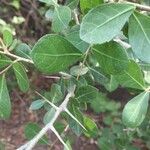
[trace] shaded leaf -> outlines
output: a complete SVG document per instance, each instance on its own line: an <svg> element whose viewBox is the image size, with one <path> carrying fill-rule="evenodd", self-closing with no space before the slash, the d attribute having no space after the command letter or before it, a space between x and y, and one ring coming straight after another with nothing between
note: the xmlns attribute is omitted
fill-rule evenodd
<svg viewBox="0 0 150 150"><path fill-rule="evenodd" d="M11 104L9 95L6 83L5 76L6 75L1 75L0 78L0 119L8 119L10 117L11 111Z"/></svg>
<svg viewBox="0 0 150 150"><path fill-rule="evenodd" d="M38 99L40 100L33 101L31 104L30 109L33 110L37 110L43 107L45 103L46 102L42 99Z"/></svg>
<svg viewBox="0 0 150 150"><path fill-rule="evenodd" d="M103 0L80 0L80 6L82 13L86 13L87 12L91 9L103 3Z"/></svg>
<svg viewBox="0 0 150 150"><path fill-rule="evenodd" d="M75 121L75 120L70 117L69 118L68 120L69 126L74 133L78 136L80 136L82 133L83 129L79 124L79 123ZM77 119L79 120L77 121L81 121L79 122L83 124L83 115L82 114L77 107L72 104L70 107L69 111L70 111L73 116Z"/></svg>
<svg viewBox="0 0 150 150"><path fill-rule="evenodd" d="M73 66L70 70L70 74L74 76L76 76L81 75L79 76L85 75L88 71L88 67L84 66Z"/></svg>
<svg viewBox="0 0 150 150"><path fill-rule="evenodd" d="M30 59L30 55L31 49L28 45L24 43L21 43L16 47L15 52L17 55L25 58Z"/></svg>
<svg viewBox="0 0 150 150"><path fill-rule="evenodd" d="M48 110L44 116L43 120L44 124L45 124L49 123L52 119L56 111L54 108L51 108L49 111Z"/></svg>
<svg viewBox="0 0 150 150"><path fill-rule="evenodd" d="M3 68L9 65L9 63L10 65L12 61L11 60L11 59L6 56L2 54L0 54L0 68Z"/></svg>
<svg viewBox="0 0 150 150"><path fill-rule="evenodd" d="M13 36L11 32L7 30L4 30L3 33L3 39L4 43L6 46L10 46L12 44L13 40Z"/></svg>
<svg viewBox="0 0 150 150"><path fill-rule="evenodd" d="M20 63L16 62L17 63L13 64L13 68L17 81L19 87L21 91L26 92L29 88L29 82L28 77L25 70L24 66Z"/></svg>
<svg viewBox="0 0 150 150"><path fill-rule="evenodd" d="M49 5L52 5L57 6L58 4L57 5L57 0L38 0L41 2L45 3Z"/></svg>
<svg viewBox="0 0 150 150"><path fill-rule="evenodd" d="M88 49L89 45L89 44L84 41L80 39L79 32L80 27L78 25L74 26L73 26L69 32L68 34L67 32L66 39L70 42L78 49L83 53Z"/></svg>
<svg viewBox="0 0 150 150"><path fill-rule="evenodd" d="M95 56L100 66L105 73L110 74L115 74L123 72L126 68L127 69L129 61L126 53L124 48L117 43L113 41L111 41L111 42L100 45L95 45L92 49L94 53L94 57Z"/></svg>
<svg viewBox="0 0 150 150"><path fill-rule="evenodd" d="M78 101L83 102L88 102L92 101L97 97L98 91L95 87L89 85L87 86L80 87L79 90L78 88L75 94L75 97Z"/></svg>
<svg viewBox="0 0 150 150"><path fill-rule="evenodd" d="M68 25L71 20L71 11L69 7L65 6L58 6L60 7L55 7L54 13L53 15L52 26L52 30L55 32L60 32L64 30L65 29L67 29Z"/></svg>
<svg viewBox="0 0 150 150"><path fill-rule="evenodd" d="M25 137L29 140L31 140L34 136L38 134L41 129L41 128L38 124L30 122L30 123L27 124L24 129ZM38 143L41 144L48 144L48 139L46 135L44 135L39 141Z"/></svg>
<svg viewBox="0 0 150 150"><path fill-rule="evenodd" d="M50 95L52 103L57 103L62 100L63 96L63 94L61 90L61 86L57 84L52 84Z"/></svg>
<svg viewBox="0 0 150 150"><path fill-rule="evenodd" d="M117 89L118 87L118 83L116 79L112 74L110 77L109 83L107 83L104 85L106 89L110 92L111 92Z"/></svg>
<svg viewBox="0 0 150 150"><path fill-rule="evenodd" d="M137 63L133 62L135 61L130 61L129 66L128 64L128 69L124 71L124 73L120 75L116 75L115 77L117 82L124 87L132 88L136 89L140 89L141 90L145 89L145 84L142 72L140 68Z"/></svg>

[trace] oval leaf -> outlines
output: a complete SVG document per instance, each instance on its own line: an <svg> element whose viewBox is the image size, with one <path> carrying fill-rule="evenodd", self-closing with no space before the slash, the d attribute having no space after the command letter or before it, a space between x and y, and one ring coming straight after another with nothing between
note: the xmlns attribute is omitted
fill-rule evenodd
<svg viewBox="0 0 150 150"><path fill-rule="evenodd" d="M89 45L89 44L84 41L80 39L79 32L80 26L78 25L74 25L76 26L73 26L70 30L68 34L67 32L66 39L71 43L78 49L83 53L88 49Z"/></svg>
<svg viewBox="0 0 150 150"><path fill-rule="evenodd" d="M87 85L89 86L83 86L78 89L77 90L75 96L76 94L76 99L81 102L88 102L92 101L97 97L98 91L95 87L91 86Z"/></svg>
<svg viewBox="0 0 150 150"><path fill-rule="evenodd" d="M0 54L0 68L6 67L7 66L12 62L11 59L6 56L2 54Z"/></svg>
<svg viewBox="0 0 150 150"><path fill-rule="evenodd" d="M124 70L127 69L129 61L126 53L124 48L117 43L113 41L111 42L100 45L97 45L92 48L94 53L94 55L97 59L97 60L99 63L103 71L108 74L115 74L120 73Z"/></svg>
<svg viewBox="0 0 150 150"><path fill-rule="evenodd" d="M4 30L3 35L3 40L6 46L10 46L12 44L13 40L13 36L11 32L7 30Z"/></svg>
<svg viewBox="0 0 150 150"><path fill-rule="evenodd" d="M1 76L0 77L0 119L8 119L11 113L11 104L9 95L6 83L5 76L3 75Z"/></svg>
<svg viewBox="0 0 150 150"><path fill-rule="evenodd" d="M39 40L33 48L31 54L31 56L34 62L36 67L40 70L45 73L49 73L50 74L65 70L66 68L74 63L81 58L82 55L80 51L77 49L70 43L65 39L61 36L57 35L52 35L48 34L50 35L46 35Z"/></svg>
<svg viewBox="0 0 150 150"><path fill-rule="evenodd" d="M149 50L150 46L150 29L149 31L150 25L150 17L144 15L137 12L135 12L131 17L129 21L129 41L132 47L133 51L139 59L148 63L150 63L150 48Z"/></svg>
<svg viewBox="0 0 150 150"><path fill-rule="evenodd" d="M29 88L29 82L28 77L25 70L24 66L20 63L16 62L17 63L13 64L13 68L17 81L18 84L21 91L26 92Z"/></svg>
<svg viewBox="0 0 150 150"><path fill-rule="evenodd" d="M133 5L125 4L116 4L110 3L112 4L107 4L101 5L91 10L83 19L81 24L80 35L81 39L87 42L88 43L95 44L99 44L112 40L115 36L119 34L120 31L132 13L135 7Z"/></svg>
<svg viewBox="0 0 150 150"><path fill-rule="evenodd" d="M122 118L123 122L127 127L134 128L140 125L143 121L147 112L148 104L149 96L149 92L144 92L135 97L126 104L124 109L123 111Z"/></svg>
<svg viewBox="0 0 150 150"><path fill-rule="evenodd" d="M54 108L51 108L49 111L48 110L44 116L43 120L44 124L46 124L50 122L54 116L54 115L56 111Z"/></svg>
<svg viewBox="0 0 150 150"><path fill-rule="evenodd" d="M45 101L41 99L34 101L31 103L30 109L33 110L37 110L44 106Z"/></svg>
<svg viewBox="0 0 150 150"><path fill-rule="evenodd" d="M123 86L124 87L132 88L137 89L144 90L145 88L145 84L142 71L141 70L137 63L133 61L130 61L129 66L128 64L128 69L124 71L124 73L120 75L116 75L115 77L117 82Z"/></svg>
<svg viewBox="0 0 150 150"><path fill-rule="evenodd" d="M88 71L88 67L84 66L73 66L70 70L70 74L74 76L76 76L81 75L79 76L85 75Z"/></svg>
<svg viewBox="0 0 150 150"><path fill-rule="evenodd" d="M52 26L52 30L55 32L60 32L64 30L65 29L67 29L68 25L71 20L71 11L69 7L65 6L58 6L60 7L55 7L54 13L53 15Z"/></svg>
<svg viewBox="0 0 150 150"><path fill-rule="evenodd" d="M27 44L23 43L21 43L16 47L15 52L18 56L19 56L29 59L31 59L30 56L31 49L30 48Z"/></svg>

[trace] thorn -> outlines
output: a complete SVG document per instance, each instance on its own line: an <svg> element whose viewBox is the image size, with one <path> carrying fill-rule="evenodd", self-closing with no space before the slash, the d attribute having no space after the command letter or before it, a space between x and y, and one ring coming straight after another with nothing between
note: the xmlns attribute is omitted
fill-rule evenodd
<svg viewBox="0 0 150 150"><path fill-rule="evenodd" d="M51 129L57 137L67 150L69 150L69 148L65 142L64 142L59 134L53 126L49 129Z"/></svg>
<svg viewBox="0 0 150 150"><path fill-rule="evenodd" d="M51 102L38 92L36 90L35 93L45 100L45 101L51 105L54 109L58 110L58 107Z"/></svg>
<svg viewBox="0 0 150 150"><path fill-rule="evenodd" d="M83 129L87 131L87 129L82 125L78 119L73 116L67 108L66 107L65 112L69 114L68 115L78 123Z"/></svg>

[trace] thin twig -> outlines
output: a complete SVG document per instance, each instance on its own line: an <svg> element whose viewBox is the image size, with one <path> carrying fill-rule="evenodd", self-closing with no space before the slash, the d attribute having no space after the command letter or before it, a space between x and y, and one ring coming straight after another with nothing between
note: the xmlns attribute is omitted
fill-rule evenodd
<svg viewBox="0 0 150 150"><path fill-rule="evenodd" d="M143 5L136 3L124 1L120 1L121 3L125 3L134 5L137 9L139 9L143 11L147 11L150 12L150 6Z"/></svg>
<svg viewBox="0 0 150 150"><path fill-rule="evenodd" d="M74 9L73 11L74 15L74 19L77 25L81 25L80 24L78 16L77 9Z"/></svg>
<svg viewBox="0 0 150 150"><path fill-rule="evenodd" d="M82 63L80 67L80 72L77 77L77 81L79 79L81 72L84 66L89 53L91 48L91 46L89 46L84 55L85 55L85 56Z"/></svg>
<svg viewBox="0 0 150 150"><path fill-rule="evenodd" d="M36 90L35 93L41 97L42 99L43 97L43 101L44 100L51 105L54 109L58 110L58 107L51 102L38 92Z"/></svg>
<svg viewBox="0 0 150 150"><path fill-rule="evenodd" d="M121 45L125 48L127 49L132 47L131 46L131 45L125 42L118 38L114 39L114 41L115 41Z"/></svg>
<svg viewBox="0 0 150 150"><path fill-rule="evenodd" d="M1 49L3 49L3 51L0 51L1 54L4 54L19 60L20 61L28 62L29 63L33 64L33 61L29 59L23 58L9 52L9 51L5 45L2 39L3 38L0 38L0 42L2 46Z"/></svg>
<svg viewBox="0 0 150 150"><path fill-rule="evenodd" d="M20 57L7 51L8 52L4 51L0 51L1 54L4 54L19 60L20 61L22 61L33 64L33 61L32 60Z"/></svg>
<svg viewBox="0 0 150 150"><path fill-rule="evenodd" d="M19 61L19 59L14 60L9 66L6 67L6 68L0 72L0 76L1 75L7 71L11 68L13 64Z"/></svg>
<svg viewBox="0 0 150 150"><path fill-rule="evenodd" d="M65 111L66 108L70 98L74 96L75 86L74 87L66 96L64 100L57 110L55 114L54 115L54 116L50 122L43 128L42 129L33 139L24 145L17 149L18 150L31 150L41 138L42 137L44 136L42 135L46 135L45 134L49 129L53 129L53 125L55 121L56 121L59 116L61 112Z"/></svg>

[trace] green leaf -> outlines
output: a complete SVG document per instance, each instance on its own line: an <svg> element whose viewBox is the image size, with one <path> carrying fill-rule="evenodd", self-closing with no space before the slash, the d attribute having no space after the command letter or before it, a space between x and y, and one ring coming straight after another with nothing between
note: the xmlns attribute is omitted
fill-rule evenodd
<svg viewBox="0 0 150 150"><path fill-rule="evenodd" d="M7 30L4 30L3 33L3 39L4 43L7 47L11 45L13 41L13 36L11 32Z"/></svg>
<svg viewBox="0 0 150 150"><path fill-rule="evenodd" d="M117 82L123 86L124 87L132 88L136 89L140 89L141 90L145 89L145 84L142 72L139 66L138 65L138 64L131 60L128 66L128 69L124 71L124 74L118 75L115 76Z"/></svg>
<svg viewBox="0 0 150 150"><path fill-rule="evenodd" d="M94 55L97 59L97 60L100 65L100 66L105 73L110 74L117 74L122 72L126 69L127 69L129 61L125 50L122 46L120 46L117 42L111 41L112 42L101 44L103 45L95 45L92 49L94 53Z"/></svg>
<svg viewBox="0 0 150 150"><path fill-rule="evenodd" d="M43 120L44 124L46 124L50 122L54 116L54 115L56 111L54 108L51 108L49 111L48 110L44 116Z"/></svg>
<svg viewBox="0 0 150 150"><path fill-rule="evenodd" d="M19 41L20 40L14 39L10 47L9 48L10 51L14 50L19 42Z"/></svg>
<svg viewBox="0 0 150 150"><path fill-rule="evenodd" d="M66 3L65 4L73 10L74 9L78 6L79 0L66 0Z"/></svg>
<svg viewBox="0 0 150 150"><path fill-rule="evenodd" d="M24 129L25 137L29 140L31 140L34 136L38 134L41 129L41 127L37 124L35 123L31 123L31 122L27 124ZM39 141L38 143L41 144L48 144L48 139L46 135L44 135Z"/></svg>
<svg viewBox="0 0 150 150"><path fill-rule="evenodd" d="M87 133L86 131L84 132L86 136L90 137L94 137L95 138L98 134L99 131L97 126L93 120L92 121L89 117L85 117L84 115L84 125L87 130Z"/></svg>
<svg viewBox="0 0 150 150"><path fill-rule="evenodd" d="M83 129L82 128L77 121L76 121L70 117L69 118L68 120L69 126L74 133L78 136L80 136L82 133ZM80 121L80 123L84 124L83 123L83 115L77 107L72 104L73 105L71 105L69 110L74 117Z"/></svg>
<svg viewBox="0 0 150 150"><path fill-rule="evenodd" d="M58 122L58 121L54 123L54 128L59 132L57 133L62 134L65 129L66 126L65 123L61 122Z"/></svg>
<svg viewBox="0 0 150 150"><path fill-rule="evenodd" d="M77 25L75 25L75 27L74 25L66 36L66 39L70 42L78 49L83 53L88 49L89 45L89 44L80 39L79 32L80 27Z"/></svg>
<svg viewBox="0 0 150 150"><path fill-rule="evenodd" d="M28 45L24 43L21 43L16 47L15 52L18 56L23 57L29 59L30 59L30 55L31 49Z"/></svg>
<svg viewBox="0 0 150 150"><path fill-rule="evenodd" d="M52 5L57 6L58 4L57 5L57 0L39 0L39 1L47 4L48 5Z"/></svg>
<svg viewBox="0 0 150 150"><path fill-rule="evenodd" d="M63 96L63 94L61 90L61 86L57 84L52 84L51 91L50 90L50 95L52 103L57 103L62 100Z"/></svg>
<svg viewBox="0 0 150 150"><path fill-rule="evenodd" d="M1 76L0 77L0 119L8 119L10 117L11 111L11 104L9 95L6 83L5 76L3 75Z"/></svg>
<svg viewBox="0 0 150 150"><path fill-rule="evenodd" d="M109 78L103 73L105 72L102 72L101 68L97 67L92 67L88 66L89 69L91 74L93 77L95 81L96 82L100 84L104 85L109 83Z"/></svg>
<svg viewBox="0 0 150 150"><path fill-rule="evenodd" d="M3 68L9 65L9 63L10 65L12 61L11 60L11 59L6 56L2 54L0 54L0 68Z"/></svg>
<svg viewBox="0 0 150 150"><path fill-rule="evenodd" d="M132 5L126 4L122 4L113 3L109 4L104 4L92 9L92 10L87 13L83 19L81 25L80 34L80 38L88 43L95 44L99 44L110 41L111 40L116 36L117 36L124 25L133 11L135 7Z"/></svg>
<svg viewBox="0 0 150 150"><path fill-rule="evenodd" d="M103 3L103 0L80 0L80 7L82 12L85 13L89 11L91 9L97 6L98 6L98 5Z"/></svg>
<svg viewBox="0 0 150 150"><path fill-rule="evenodd" d="M43 37L42 37L35 45L32 50L31 55L36 67L40 70L45 73L50 73L48 74L56 73L60 71L62 71L66 69L71 65L81 58L82 55L74 46L61 36L57 35L47 35ZM61 49L60 47L61 44Z"/></svg>
<svg viewBox="0 0 150 150"><path fill-rule="evenodd" d="M117 89L118 87L118 83L116 79L112 74L110 77L110 79L109 83L107 83L104 85L106 89L110 92L111 92Z"/></svg>
<svg viewBox="0 0 150 150"><path fill-rule="evenodd" d="M79 90L78 88L75 94L76 97L75 97L78 101L83 102L88 102L92 101L97 97L98 91L95 87L89 85L87 86L80 87Z"/></svg>
<svg viewBox="0 0 150 150"><path fill-rule="evenodd" d="M148 63L150 63L150 50L149 52L150 44L150 29L149 31L150 23L150 17L147 16L137 12L136 12L130 17L129 24L129 43L131 44L133 51L139 59Z"/></svg>
<svg viewBox="0 0 150 150"><path fill-rule="evenodd" d="M63 30L68 28L69 23L71 20L71 11L69 7L67 6L58 6L60 7L55 7L54 13L53 15L52 26L52 30L55 32L59 32L63 31Z"/></svg>
<svg viewBox="0 0 150 150"><path fill-rule="evenodd" d="M46 11L45 16L46 20L51 21L53 20L54 12L54 11L51 7L50 9Z"/></svg>
<svg viewBox="0 0 150 150"><path fill-rule="evenodd" d="M29 88L29 82L28 77L25 70L24 66L20 63L16 62L17 63L13 64L13 68L17 81L19 87L21 91L26 92Z"/></svg>
<svg viewBox="0 0 150 150"><path fill-rule="evenodd" d="M144 90L144 92L140 94L132 99L126 104L124 109L123 111L122 118L123 122L127 127L134 128L139 126L143 121L147 112L148 104L149 96L149 92L145 92Z"/></svg>
<svg viewBox="0 0 150 150"><path fill-rule="evenodd" d="M45 103L46 102L42 99L40 99L35 101L34 101L31 103L30 110L37 110L43 107Z"/></svg>
<svg viewBox="0 0 150 150"><path fill-rule="evenodd" d="M88 71L88 67L84 66L78 66L80 65L76 66L78 65L74 66L70 69L70 74L74 76L76 76L81 75L79 76L85 75Z"/></svg>

